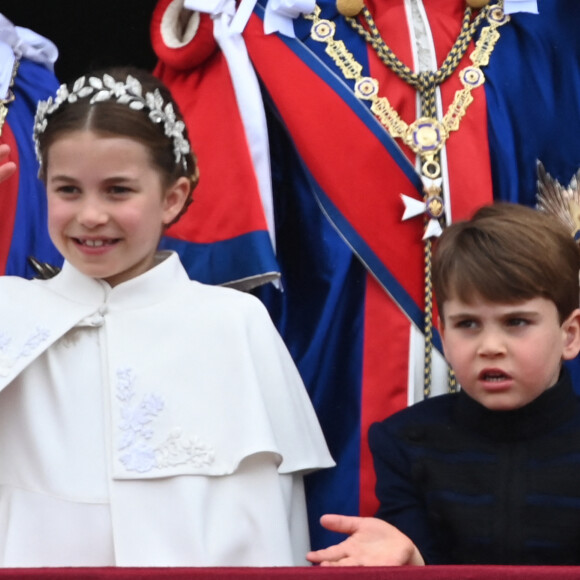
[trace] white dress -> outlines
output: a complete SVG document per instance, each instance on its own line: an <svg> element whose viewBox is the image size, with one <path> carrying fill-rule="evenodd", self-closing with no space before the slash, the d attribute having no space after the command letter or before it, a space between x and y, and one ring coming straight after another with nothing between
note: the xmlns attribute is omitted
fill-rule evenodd
<svg viewBox="0 0 580 580"><path fill-rule="evenodd" d="M143 275L112 288L104 282L86 277L66 262L61 273L49 281L29 281L7 277L0 280L0 565L5 567L34 566L274 566L305 565L308 537L302 475L310 470L333 465L309 399L294 364L260 301L236 290L206 286L189 280L176 255L160 253L160 263Z"/></svg>

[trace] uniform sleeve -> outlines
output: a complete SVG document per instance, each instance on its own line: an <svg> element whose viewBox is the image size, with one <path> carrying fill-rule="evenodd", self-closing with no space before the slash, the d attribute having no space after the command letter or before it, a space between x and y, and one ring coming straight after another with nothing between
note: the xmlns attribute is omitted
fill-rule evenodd
<svg viewBox="0 0 580 580"><path fill-rule="evenodd" d="M380 504L375 516L392 524L405 534L413 541L428 564L442 563L443 557L436 544L437 531L429 520L425 499L421 493L419 477L419 469L408 438L412 433L405 435L398 430L392 429L388 420L373 424L369 431L369 444L373 458L376 475L376 494Z"/></svg>
<svg viewBox="0 0 580 580"><path fill-rule="evenodd" d="M270 170L265 119L262 110L262 99L257 81L251 82L250 75L244 75L227 58L214 37L217 20L209 14L183 9L183 0L159 0L152 19L151 30L152 46L159 59L153 72L171 91L183 115L202 176L195 192L196 210L188 212L165 232L161 247L178 252L190 278L212 285L225 284L246 290L278 279L280 275L268 216L271 212ZM247 85L253 87L254 91L240 90Z"/></svg>

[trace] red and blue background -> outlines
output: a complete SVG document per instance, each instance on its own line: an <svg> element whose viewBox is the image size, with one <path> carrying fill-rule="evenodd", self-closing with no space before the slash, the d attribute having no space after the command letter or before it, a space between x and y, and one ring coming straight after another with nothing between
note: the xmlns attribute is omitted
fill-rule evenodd
<svg viewBox="0 0 580 580"><path fill-rule="evenodd" d="M166 244L180 253L191 277L214 284L278 269L284 290L268 285L253 290L268 307L297 364L314 404L338 467L308 476L308 496L314 547L325 545L336 539L317 526L318 515L327 512L370 514L374 508L372 465L366 445L367 425L407 405L408 324L422 325L422 220L400 221L403 209L399 194L420 195L411 154L392 143L364 103L358 102L323 50L324 46L309 39L309 21L296 22L297 39L263 34L261 6L257 7L243 35L262 86L269 124L276 223L276 254L271 249L225 60L208 39L204 59L184 50L179 54L158 47L157 72L169 83L185 112L201 168L201 182L188 216L170 231ZM518 13L502 30L486 74L485 86L473 92L475 99L458 130L447 143L452 219L467 217L477 206L498 199L534 205L538 158L552 176L566 184L580 166L580 147L577 136L580 126L580 14L574 0L539 0L540 16ZM45 234L43 195L31 178L36 174L32 150L21 145L31 127L30 99L46 97L26 86L25 76L45 84L48 94L56 88L56 80L37 76L42 72L22 65L15 89L32 92L29 98L17 92L1 139L16 141L21 170L1 199L3 224L0 240L0 265L7 274L31 275L23 264L28 252L45 261L59 261ZM367 73L373 75L407 123L416 117L414 92L392 75L337 13L333 0L319 1L324 16L337 22L337 38L344 39ZM405 63L413 62L402 0L369 0L368 4L385 39ZM464 8L464 0L423 0L440 63L457 34ZM441 89L445 109L460 83L452 77ZM142 64L127 51L114 64ZM56 42L62 53L68 49L48 32L36 29Z"/></svg>

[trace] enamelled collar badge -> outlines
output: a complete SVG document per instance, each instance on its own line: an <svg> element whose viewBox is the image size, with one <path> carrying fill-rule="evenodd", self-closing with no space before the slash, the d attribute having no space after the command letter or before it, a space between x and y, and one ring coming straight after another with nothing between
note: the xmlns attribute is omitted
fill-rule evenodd
<svg viewBox="0 0 580 580"><path fill-rule="evenodd" d="M155 124L163 124L165 135L173 141L173 147L176 164L181 163L187 171L187 163L185 157L190 151L190 146L184 135L185 123L177 118L172 103L164 103L163 98L158 90L144 93L141 83L134 76L128 75L125 82L116 81L111 75L105 74L102 78L94 77L81 77L74 82L71 90L64 84L60 86L54 98L50 97L45 101L40 101L37 108L34 125L34 137L37 160L42 163L38 140L40 135L45 131L47 124L47 118L60 108L65 103L73 103L80 99L90 97L90 104L111 100L124 104L134 110L148 110L148 117Z"/></svg>

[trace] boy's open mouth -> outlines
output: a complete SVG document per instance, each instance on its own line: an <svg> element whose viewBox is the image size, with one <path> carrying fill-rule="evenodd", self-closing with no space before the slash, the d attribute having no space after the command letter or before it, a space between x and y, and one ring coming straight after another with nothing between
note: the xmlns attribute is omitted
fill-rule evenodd
<svg viewBox="0 0 580 580"><path fill-rule="evenodd" d="M511 378L506 374L501 371L497 370L490 370L488 371L484 371L479 375L479 379L483 381L490 382L500 382Z"/></svg>

